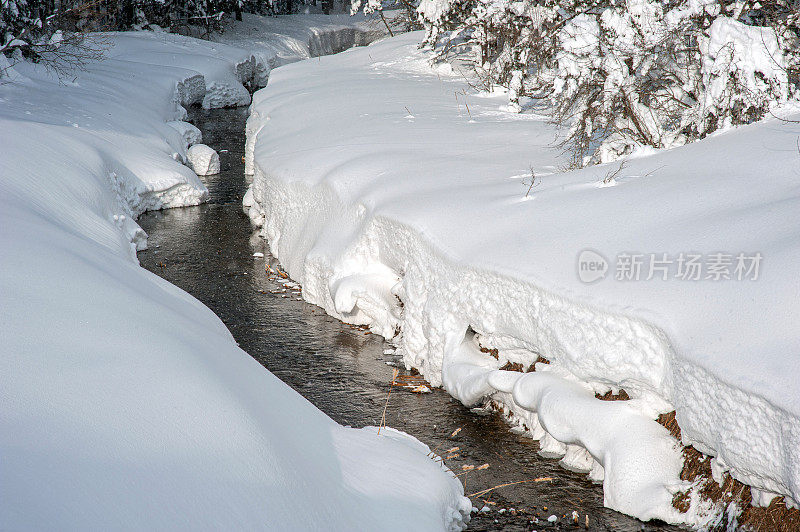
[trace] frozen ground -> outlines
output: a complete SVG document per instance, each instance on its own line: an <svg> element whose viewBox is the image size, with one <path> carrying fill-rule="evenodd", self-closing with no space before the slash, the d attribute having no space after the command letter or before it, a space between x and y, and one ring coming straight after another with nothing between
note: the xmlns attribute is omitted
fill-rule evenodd
<svg viewBox="0 0 800 532"><path fill-rule="evenodd" d="M244 203L283 266L304 288L303 297L349 323L365 324L396 343L406 362L468 405L490 397L505 404L540 442L543 452L604 482L606 505L639 517L700 525L713 516L713 510L693 496L690 511L681 513L671 505L674 495L691 487L680 479L680 446L654 418L675 409L684 442L714 457L715 476L726 471L753 488L755 504L764 504L780 493L791 504L800 499L800 303L798 212L800 208L798 123L774 119L723 133L684 148L636 156L624 162L564 173L565 155L553 145L559 133L537 114L508 114L505 95L478 94L446 65L431 69L418 45L420 34L409 34L334 56L289 66L274 73L268 88L256 93L248 126L248 167L256 175ZM541 355L552 364L537 363L533 374L499 370L507 361L530 367ZM631 401L597 401L593 394L625 389ZM499 349L497 361L479 347Z"/></svg>
<svg viewBox="0 0 800 532"><path fill-rule="evenodd" d="M205 187L186 165L187 144L200 141L198 131L184 122L184 105L198 102L210 107L246 103L243 83L254 83L255 72L267 72L268 45L252 51L165 34L127 33L103 36L113 45L106 59L59 81L39 67L19 63L0 84L0 292L2 296L0 389L0 529L255 529L460 529L470 506L458 481L426 455L428 448L412 438L393 431L340 427L239 349L219 319L198 301L138 266L135 253L146 241L134 218L147 209L196 204L207 196ZM288 50L298 45L303 21L297 27L284 42ZM308 43L326 39L308 29Z"/></svg>

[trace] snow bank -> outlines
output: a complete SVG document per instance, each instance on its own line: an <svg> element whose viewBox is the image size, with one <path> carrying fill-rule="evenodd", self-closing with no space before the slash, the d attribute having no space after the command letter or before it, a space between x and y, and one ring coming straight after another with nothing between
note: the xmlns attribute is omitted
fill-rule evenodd
<svg viewBox="0 0 800 532"><path fill-rule="evenodd" d="M202 132L197 127L190 123L178 120L177 120L167 122L168 125L177 131L181 135L185 142L187 147L202 142Z"/></svg>
<svg viewBox="0 0 800 532"><path fill-rule="evenodd" d="M252 51L256 63L254 77L254 85L258 87L266 86L270 69L301 59L334 54L355 46L363 46L385 35L385 29L380 21L373 19L368 20L364 15L317 15L313 14L294 17L263 17L244 13L242 21L230 21L219 38L222 42Z"/></svg>
<svg viewBox="0 0 800 532"><path fill-rule="evenodd" d="M502 113L503 96L478 95L448 69L431 70L416 44L422 35L409 34L321 60L292 65L276 72L267 88L255 94L248 125L247 162L256 175L244 203L283 266L304 287L303 296L345 322L364 324L397 343L405 361L467 405L491 397L513 411L547 453L603 481L607 506L638 516L699 525L709 518L709 509L693 498L691 510L682 514L671 505L673 495L689 488L680 478L680 447L654 419L675 409L684 442L716 457L714 466L761 490L800 501L800 323L797 214L800 210L796 144L800 125L774 120L724 133L682 148L574 172L556 173L566 157L553 143L558 133L540 116ZM699 252L711 257L699 280L676 279L675 263L664 281L657 261L635 282L625 269L625 258L641 254L676 257ZM764 257L756 279L715 279L714 254ZM578 257L598 257L604 266L592 284L580 281ZM541 354L552 364L535 363L535 374L499 370L507 361L531 367ZM592 395L622 389L633 399L623 403L594 400ZM478 351L479 346L499 349L498 360Z"/></svg>
<svg viewBox="0 0 800 532"><path fill-rule="evenodd" d="M197 300L138 266L134 251L145 244L145 236L133 219L144 210L198 203L206 197L206 188L184 164L187 145L200 137L179 121L185 114L181 98L213 78L213 69L229 71L237 58L200 62L206 43L194 42L192 56L164 44L165 56L137 55L141 41L158 51L149 34L115 35L115 58L89 65L72 80L55 80L37 66L21 65L0 89L0 284L2 306L0 364L0 528L12 530L79 529L328 529L461 530L471 507L458 480L427 455L429 449L411 437L390 430L352 429L339 426L240 350L220 320Z"/></svg>
<svg viewBox="0 0 800 532"><path fill-rule="evenodd" d="M179 67L195 73L179 80L180 103L185 106L200 103L205 108L235 107L250 104L250 95L246 86L256 88L266 86L270 71L278 66L306 58L337 53L351 47L365 45L383 36L385 30L374 20L368 20L363 16L329 15L306 15L290 17L266 17L243 13L243 21L229 21L221 34L214 37L217 43L174 34L159 32L111 32L98 35L110 44L107 54L108 58L169 67Z"/></svg>
<svg viewBox="0 0 800 532"><path fill-rule="evenodd" d="M202 81L195 76L186 76L180 102L184 105L201 103L204 108L232 107L250 104L250 94L243 84L251 82L255 68L255 58L249 50L220 43L214 43L175 34L157 32L114 32L101 35L112 44L106 53L109 59L169 67L179 67L202 75Z"/></svg>

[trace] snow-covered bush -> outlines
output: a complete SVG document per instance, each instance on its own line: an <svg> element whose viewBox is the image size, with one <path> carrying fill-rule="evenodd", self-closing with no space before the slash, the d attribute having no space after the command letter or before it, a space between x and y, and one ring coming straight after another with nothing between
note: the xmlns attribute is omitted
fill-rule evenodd
<svg viewBox="0 0 800 532"><path fill-rule="evenodd" d="M349 2L349 11L351 15L362 12L366 15L377 13L381 19L390 35L394 35L396 29L400 32L417 30L422 28L418 21L417 11L420 0L343 0L346 6ZM382 12L386 9L391 9L396 11L391 20L386 18Z"/></svg>
<svg viewBox="0 0 800 532"><path fill-rule="evenodd" d="M0 51L7 55L23 49L34 39L39 37L43 26L42 22L31 5L24 0L0 0Z"/></svg>
<svg viewBox="0 0 800 532"><path fill-rule="evenodd" d="M702 81L704 89L698 110L697 125L701 133L707 129L759 119L774 102L787 100L789 91L787 61L782 50L776 31L767 27L749 26L727 17L720 17L713 22L706 36L700 40Z"/></svg>
<svg viewBox="0 0 800 532"><path fill-rule="evenodd" d="M471 57L479 78L488 85L497 83L509 89L510 106L521 110L520 97L548 98L552 103L554 120L570 127L567 141L573 149L575 166L613 160L641 146L666 148L697 139L719 128L759 120L797 91L800 65L798 12L799 0L766 0L762 2L719 0L520 0L423 0L418 11L426 30L425 43L438 50L441 57L456 52L462 57Z"/></svg>
<svg viewBox="0 0 800 532"><path fill-rule="evenodd" d="M615 159L629 152L638 145L668 147L686 142L685 119L690 116L698 94L700 74L696 46L696 37L687 16L668 11L669 3L644 0L630 0L621 5L607 7L596 13L582 13L567 21L557 34L558 48L550 96L553 102L557 121L571 124L570 140L575 148L576 164L583 165L591 154L601 162Z"/></svg>
<svg viewBox="0 0 800 532"><path fill-rule="evenodd" d="M442 57L453 53L470 55L480 79L490 88L491 84L498 83L511 89L510 102L512 106L517 106L524 90L523 83L531 71L543 71L543 66L552 59L555 51L553 25L557 18L558 3L550 1L540 2L501 0L422 0L418 10L420 18L426 29L425 43L438 49Z"/></svg>
<svg viewBox="0 0 800 532"><path fill-rule="evenodd" d="M24 57L38 61L66 59L79 62L96 56L97 46L88 46L87 33L110 30L145 29L159 29L204 35L220 29L222 18L233 16L240 20L242 11L261 13L278 11L279 0L58 0L0 0L0 52L7 57L15 55L18 60ZM282 1L291 7L292 2L287 0ZM295 5L302 2L295 0Z"/></svg>
<svg viewBox="0 0 800 532"><path fill-rule="evenodd" d="M192 28L204 30L201 37L220 30L222 20L225 16L241 10L241 0L179 0L168 2L157 0L134 0L135 10L133 20L126 24L123 20L121 26L128 25L135 28L150 27L156 26L160 28L186 33L193 33Z"/></svg>
<svg viewBox="0 0 800 532"><path fill-rule="evenodd" d="M3 57L0 61L0 78L15 63L24 59L40 62L60 73L102 56L103 45L100 39L89 39L83 31L105 15L103 11L97 8L98 4L90 0L61 1L57 4L39 0L0 0L0 53Z"/></svg>

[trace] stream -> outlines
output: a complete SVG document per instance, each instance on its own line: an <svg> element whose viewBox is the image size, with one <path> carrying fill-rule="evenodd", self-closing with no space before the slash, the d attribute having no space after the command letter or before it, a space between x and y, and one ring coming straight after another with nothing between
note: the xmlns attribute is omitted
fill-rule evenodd
<svg viewBox="0 0 800 532"><path fill-rule="evenodd" d="M390 387L393 367L400 367L402 375L409 375L383 338L330 317L321 309L302 301L298 291L287 286L282 278L265 273L266 265L277 266L264 240L257 236L240 204L248 184L243 172L244 132L248 108L208 110L191 108L188 119L203 131L203 142L220 152L222 172L202 179L210 190L210 201L205 205L145 213L138 222L149 235L149 248L138 255L141 265L193 295L219 316L245 351L337 422L354 427L379 424L391 388L387 410L387 425L411 434L439 452L458 446L446 464L458 473L464 465L490 464L488 468L466 474L466 495L503 484L528 481L496 489L473 499L473 506L489 511L474 513L468 530L585 530L630 530L678 530L659 523L644 523L603 507L602 487L560 467L557 460L539 457L537 441L513 433L497 413L464 407L439 388L429 393L413 393L407 388ZM253 257L256 252L264 253L264 258Z"/></svg>

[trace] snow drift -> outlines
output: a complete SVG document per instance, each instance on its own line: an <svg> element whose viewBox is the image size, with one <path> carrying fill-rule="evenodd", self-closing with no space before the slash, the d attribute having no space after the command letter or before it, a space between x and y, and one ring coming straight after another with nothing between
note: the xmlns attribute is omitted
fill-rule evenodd
<svg viewBox="0 0 800 532"><path fill-rule="evenodd" d="M255 94L248 126L247 162L255 177L244 203L286 271L304 287L303 297L348 323L366 324L398 345L406 363L468 405L490 397L506 406L540 443L543 452L603 480L607 506L638 516L699 525L713 517L712 509L694 497L689 511L682 513L672 505L673 497L691 487L680 479L680 445L654 418L675 409L684 443L715 457L714 467L749 485L761 503L780 493L792 504L800 499L800 329L797 214L800 210L800 190L797 179L797 123L773 120L715 135L693 145L572 172L557 173L565 155L553 145L558 132L542 116L505 113L505 95L476 94L447 64L432 71L417 44L422 35L409 34L318 61L295 64L275 73L268 88ZM692 281L645 274L637 281L617 280L612 263L594 283L580 282L576 260L586 250L602 259L648 253L760 254L764 266L756 280L702 278ZM622 402L597 401L592 395L624 389L632 400ZM536 368L532 374L500 370L508 362ZM497 360L478 349L497 348Z"/></svg>
<svg viewBox="0 0 800 532"><path fill-rule="evenodd" d="M0 88L0 216L2 312L0 362L0 529L197 529L212 528L461 530L471 507L458 480L428 456L425 444L393 430L352 429L339 426L244 353L218 318L194 298L138 266L134 252L145 244L145 236L133 219L144 210L199 203L207 196L206 188L185 165L187 144L199 142L199 131L180 121L186 114L180 102L208 102L218 79L233 80L239 60L252 54L228 47L223 58L217 46L181 37L136 33L115 35L112 59L90 64L72 80L59 81L35 65L19 64Z"/></svg>

